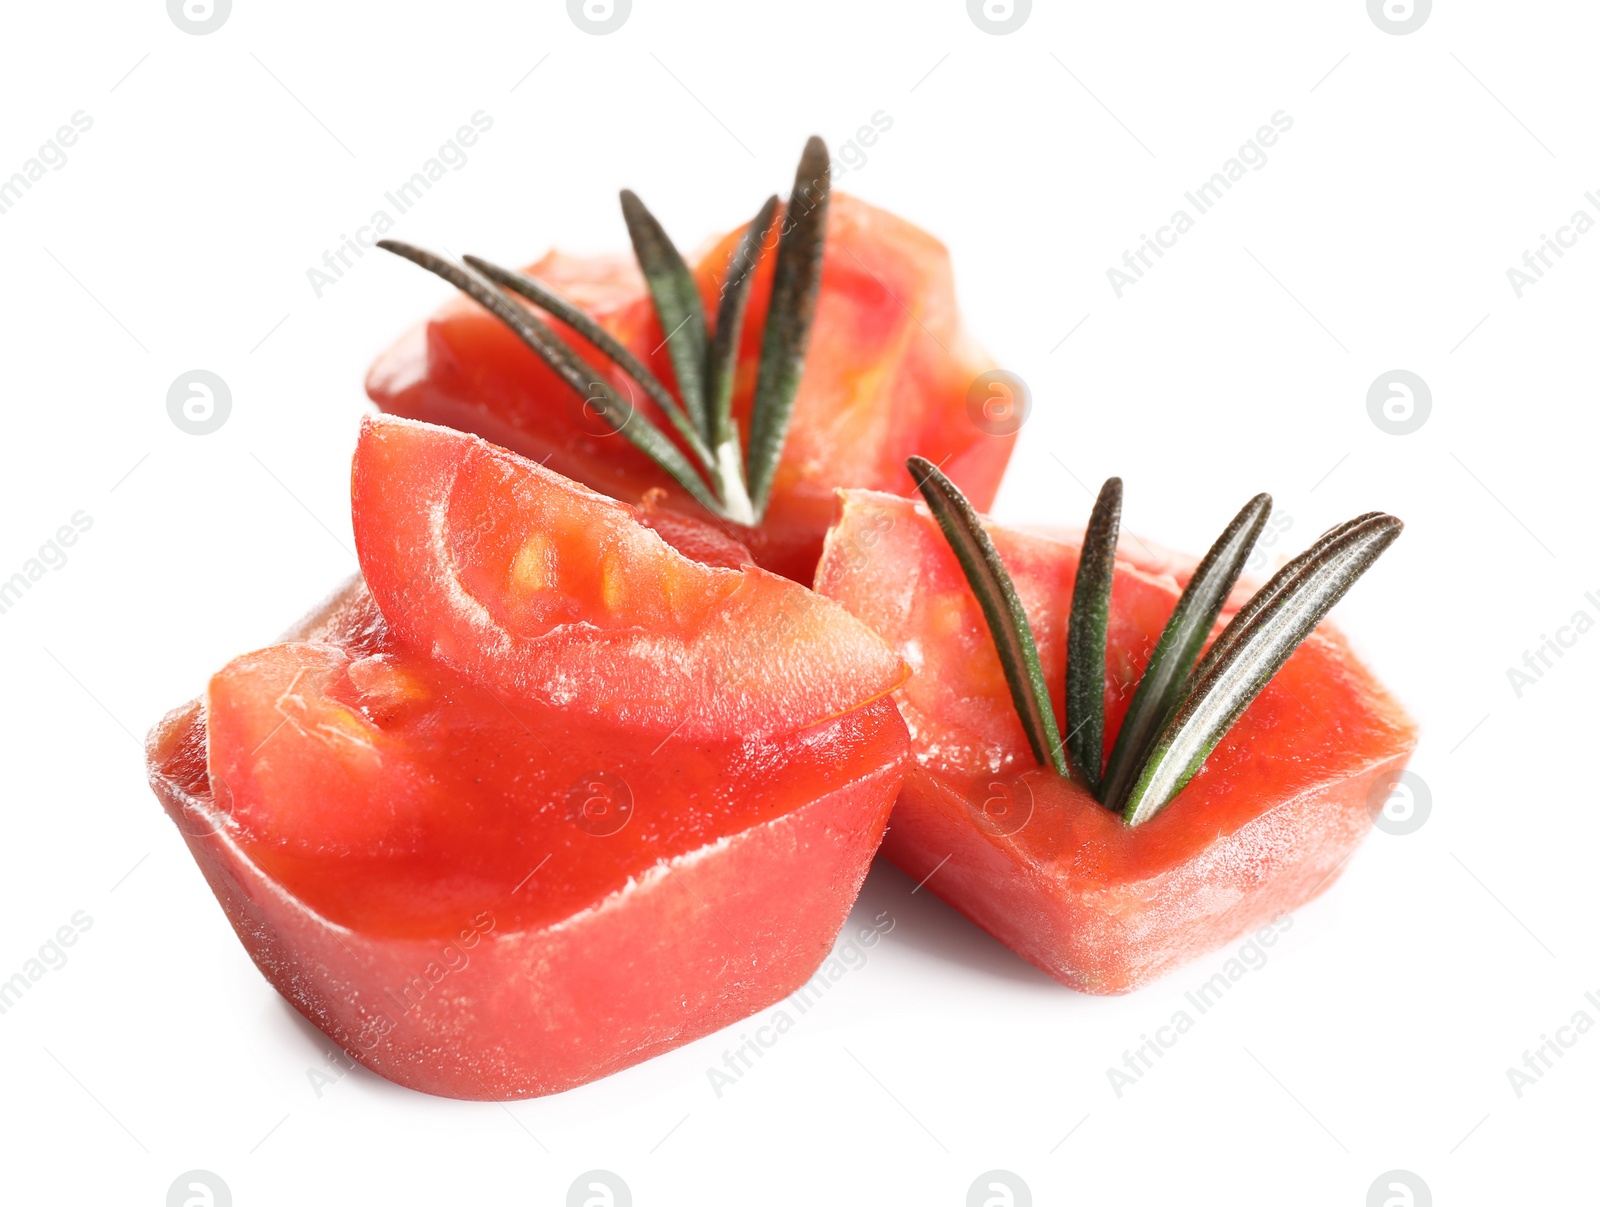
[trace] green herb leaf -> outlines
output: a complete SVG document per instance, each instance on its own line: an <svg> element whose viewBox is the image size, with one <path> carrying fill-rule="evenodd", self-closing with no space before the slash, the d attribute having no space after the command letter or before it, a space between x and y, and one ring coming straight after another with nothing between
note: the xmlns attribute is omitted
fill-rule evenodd
<svg viewBox="0 0 1600 1207"><path fill-rule="evenodd" d="M1183 700L1189 674L1271 510L1271 497L1260 493L1244 506L1200 563L1174 609L1141 678L1119 733L1106 769L1103 801L1119 812L1135 777L1146 763L1153 742Z"/></svg>
<svg viewBox="0 0 1600 1207"><path fill-rule="evenodd" d="M464 263L502 288L520 295L566 323L613 361L655 402L672 423L696 458L709 473L713 468L712 456L700 433L688 419L679 402L652 371L606 329L574 304L529 275L506 268L472 255L464 255Z"/></svg>
<svg viewBox="0 0 1600 1207"><path fill-rule="evenodd" d="M1305 567L1325 552L1336 540L1364 522L1380 517L1383 513L1369 512L1335 527L1325 533L1305 551L1285 564L1231 619L1229 623L1196 665L1190 676L1190 688L1199 683L1216 665L1238 639L1259 612L1272 602Z"/></svg>
<svg viewBox="0 0 1600 1207"><path fill-rule="evenodd" d="M755 270L778 203L771 197L743 234L724 282L715 338L708 337L705 310L694 276L658 221L630 190L621 194L624 217L665 338L677 388L675 396L646 363L584 311L535 278L469 255L465 267L398 241L384 240L377 245L423 266L466 292L503 322L611 425L718 518L751 527L761 522L787 432L807 346L820 280L829 186L829 159L821 139L811 138L802 157L778 244L777 262L752 407L750 456L746 460L731 409L741 331ZM608 358L661 409L682 442L682 448L617 393L575 349L533 312L507 295L521 297L566 324ZM759 500L746 473L759 475Z"/></svg>
<svg viewBox="0 0 1600 1207"><path fill-rule="evenodd" d="M1082 544L1068 627L1066 702L1067 747L1093 794L1099 796L1104 755L1104 692L1106 676L1106 644L1123 489L1122 480L1114 476L1105 482L1094 505Z"/></svg>
<svg viewBox="0 0 1600 1207"><path fill-rule="evenodd" d="M722 285L716 324L708 355L707 377L712 449L723 480L737 483L744 505L751 512L747 523L755 523L754 509L745 493L743 460L739 432L731 411L743 321L756 266L762 253L764 240L773 220L778 200L775 194L769 198L747 228L731 256Z"/></svg>
<svg viewBox="0 0 1600 1207"><path fill-rule="evenodd" d="M705 316L699 289L685 261L656 218L630 189L620 193L622 209L635 253L646 280L663 331L678 389L687 413L708 444L714 439L709 427L704 378L707 355L707 337Z"/></svg>
<svg viewBox="0 0 1600 1207"><path fill-rule="evenodd" d="M1399 535L1404 525L1392 516L1379 514L1351 523L1318 543L1319 551L1304 559L1263 606L1248 609L1252 616L1233 634L1224 653L1212 665L1164 727L1128 796L1123 819L1132 826L1147 820L1167 805L1199 770L1211 752L1292 653L1355 582Z"/></svg>
<svg viewBox="0 0 1600 1207"><path fill-rule="evenodd" d="M1038 762L1051 765L1062 777L1069 774L1034 636L1011 579L978 516L964 495L938 468L924 458L912 456L906 465L949 543L986 618L1021 723Z"/></svg>
<svg viewBox="0 0 1600 1207"><path fill-rule="evenodd" d="M757 517L764 514L801 379L820 285L831 177L830 159L824 142L814 135L805 146L785 213L778 248L751 417L747 481Z"/></svg>
<svg viewBox="0 0 1600 1207"><path fill-rule="evenodd" d="M564 381L586 399L617 432L651 458L712 513L722 517L722 508L680 449L668 439L664 433L617 394L589 364L526 307L510 299L488 279L471 269L399 241L381 240L377 246L421 266L455 286L503 322Z"/></svg>
<svg viewBox="0 0 1600 1207"><path fill-rule="evenodd" d="M734 390L738 351L744 316L756 267L762 254L764 238L771 226L778 200L774 194L764 204L754 220L748 226L731 256L722 286L715 331L711 343L707 373L713 433L719 435L732 427L731 403Z"/></svg>

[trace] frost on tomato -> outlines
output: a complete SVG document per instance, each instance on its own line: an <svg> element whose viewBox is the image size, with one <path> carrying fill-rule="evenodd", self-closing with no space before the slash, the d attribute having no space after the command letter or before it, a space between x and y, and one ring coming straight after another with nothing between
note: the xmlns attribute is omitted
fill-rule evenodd
<svg viewBox="0 0 1600 1207"><path fill-rule="evenodd" d="M895 697L910 731L916 763L896 806L884 854L1027 959L1073 988L1100 993L1123 993L1309 900L1329 885L1370 828L1369 796L1405 763L1415 742L1411 721L1326 624L1300 647L1212 753L1202 771L1160 814L1132 828L1079 784L1037 766L1014 709L989 630L951 550L924 506L886 495L847 491L818 571L817 590L844 604L899 650L914 672ZM1109 750L1143 668L1179 595L1182 560L1164 555L1117 565L1107 643L1106 743ZM1078 561L1077 542L987 526L1032 625L1058 718L1062 710L1067 622Z"/></svg>
<svg viewBox="0 0 1600 1207"><path fill-rule="evenodd" d="M403 1085L452 1097L502 1099L552 1093L615 1071L736 1021L794 991L824 959L860 886L905 771L907 734L889 695L905 674L898 659L845 610L761 569L707 566L675 552L621 505L458 433L387 419L367 428L357 463L357 526L366 581L357 578L279 644L237 658L211 679L205 698L175 711L150 735L150 779L256 964L288 1000L358 1061ZM436 560L405 560L384 540L418 532L416 515L442 510L449 523L419 548ZM756 707L741 678L766 671L787 689L788 720ZM493 613L498 631L461 629L459 608ZM718 622L732 609L756 636L754 647ZM542 534L549 548L517 561Z"/></svg>
<svg viewBox="0 0 1600 1207"><path fill-rule="evenodd" d="M370 590L399 638L504 694L556 704L647 732L690 739L787 732L829 719L889 692L903 677L902 663L871 630L837 606L764 569L715 569L681 555L639 524L631 508L568 482L552 471L474 437L436 426L384 417L364 421L353 468L352 513L357 548Z"/></svg>
<svg viewBox="0 0 1600 1207"><path fill-rule="evenodd" d="M980 508L992 502L1016 435L981 429L968 412L968 391L975 377L993 366L965 333L957 310L948 252L938 241L899 218L848 196L835 194L830 207L822 278L805 369L766 518L757 528L730 528L763 567L809 585L832 512L835 487L856 486L908 494L912 489L904 459L915 452L941 465ZM471 302L459 298L401 338L369 370L367 392L384 411L473 432L618 499L636 503L648 490L663 489L666 507L703 516L698 506L645 456L626 442L496 319ZM669 383L674 380L659 324L632 259L549 254L526 271L582 307ZM774 261L769 251L757 269L742 337L733 408L746 438ZM742 227L715 243L694 268L709 315L716 313L721 281ZM608 381L665 429L668 424L622 374L606 367ZM557 322L554 328L595 366L609 363L569 327Z"/></svg>

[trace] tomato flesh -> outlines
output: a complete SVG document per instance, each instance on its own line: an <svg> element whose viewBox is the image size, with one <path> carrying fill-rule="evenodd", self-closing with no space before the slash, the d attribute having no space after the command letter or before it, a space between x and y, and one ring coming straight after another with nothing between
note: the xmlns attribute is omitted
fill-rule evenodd
<svg viewBox="0 0 1600 1207"><path fill-rule="evenodd" d="M876 635L842 609L783 578L752 566L736 571L706 566L681 554L638 523L631 508L569 483L549 470L462 432L381 416L364 421L354 463L352 516L358 552L373 596L400 638L511 697L549 702L654 733L693 740L735 734L751 737L786 732L828 719L888 693L904 678L904 666Z"/></svg>
<svg viewBox="0 0 1600 1207"><path fill-rule="evenodd" d="M237 658L211 679L205 698L173 712L149 738L150 779L251 956L275 988L357 1060L403 1085L451 1097L501 1099L553 1093L626 1067L767 1007L804 983L826 955L860 887L909 761L906 731L889 693L904 678L900 661L844 610L731 554L740 570L698 563L667 545L626 507L462 435L395 419L367 427L356 463L357 530L366 581L358 578L278 644ZM747 703L743 690L696 674L684 648L798 681L788 721L704 705L702 694ZM509 634L504 658L478 657L435 594L447 568ZM456 522L427 548L454 552L429 567L404 559L405 516L440 507ZM545 599L501 590L519 582L516 553L542 532L550 541ZM772 652L699 639L740 599L745 621ZM425 480L464 483L462 492L428 495ZM667 526L684 549L703 540L682 524ZM551 688L545 676L581 686L582 700ZM558 652L514 643L534 630ZM665 709L691 721L675 729L661 722ZM632 707L629 686L655 695Z"/></svg>
<svg viewBox="0 0 1600 1207"><path fill-rule="evenodd" d="M1324 624L1302 645L1235 725L1188 787L1157 817L1130 829L1081 785L1037 768L1018 721L988 629L953 555L924 506L886 495L848 491L818 571L818 590L843 603L900 651L914 672L895 696L912 736L915 764L895 809L884 854L1020 954L1073 988L1098 993L1123 993L1302 904L1330 884L1371 826L1368 796L1381 780L1403 766L1416 741L1412 723L1334 631ZM1106 706L1106 754L1180 589L1181 560L1163 556L1117 564L1108 637ZM1063 707L1066 628L1078 558L1077 542L988 527L1033 626L1059 719Z"/></svg>
<svg viewBox="0 0 1600 1207"><path fill-rule="evenodd" d="M242 849L329 921L375 934L415 937L433 934L491 904L503 925L547 926L620 889L657 863L782 816L799 802L823 797L850 783L857 771L839 755L876 745L893 754L892 707L857 710L828 722L763 741L736 734L697 742L641 740L639 732L559 707L497 695L440 663L397 642L363 586L357 586L333 623L345 627L370 618L372 636L355 643L290 641L236 659L214 677L207 692L208 782L228 813Z"/></svg>
<svg viewBox="0 0 1600 1207"><path fill-rule="evenodd" d="M1015 432L993 434L973 422L966 397L975 376L994 367L962 329L947 251L937 240L902 220L844 194L831 200L822 279L805 371L766 517L759 527L727 526L765 568L809 585L833 511L832 489L848 485L909 494L913 488L903 462L914 452L937 462L981 508L991 503L1015 440ZM703 510L640 452L619 437L502 324L469 300L456 299L385 352L368 372L367 393L386 412L476 433L616 498L635 503L649 490L664 490L664 507L704 517ZM585 258L552 253L526 270L582 307L651 367L669 388L674 380L659 324L633 261L615 256ZM733 408L746 436L774 260L769 252L758 267L742 336ZM716 315L720 283L742 227L715 243L694 268L709 315ZM671 428L648 399L572 329L556 322L557 330L664 431Z"/></svg>

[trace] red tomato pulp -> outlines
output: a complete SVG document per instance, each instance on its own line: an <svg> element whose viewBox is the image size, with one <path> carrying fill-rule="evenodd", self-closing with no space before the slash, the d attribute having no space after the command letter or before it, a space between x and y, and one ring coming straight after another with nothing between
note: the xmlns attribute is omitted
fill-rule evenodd
<svg viewBox="0 0 1600 1207"><path fill-rule="evenodd" d="M390 419L365 426L356 464L358 545L373 591L357 579L279 644L236 659L212 679L206 697L172 713L149 738L151 780L257 966L288 1000L364 1065L406 1086L455 1097L499 1099L553 1093L623 1068L763 1009L803 984L826 955L857 893L903 775L907 736L889 694L904 676L900 662L844 610L762 570L702 566L668 548L619 505L470 437ZM422 587L448 582L500 617L513 637L548 622L544 645L503 646L509 659L549 671L526 686L452 642L452 613ZM729 636L720 660L794 680L791 720L752 713L738 677L696 677L687 648L716 663L715 619L739 600L770 653ZM396 566L377 562L385 534L411 530L440 500L417 488L423 479L456 483L445 493L452 530L432 545L436 561L406 563L407 595ZM551 537L543 602L523 590L531 581L495 560L521 524L519 549L541 532ZM582 707L559 689L562 674L586 675ZM662 722L661 703L688 720L678 731ZM629 683L657 694L637 707Z"/></svg>
<svg viewBox="0 0 1600 1207"><path fill-rule="evenodd" d="M830 205L822 278L806 365L766 518L757 528L728 527L765 568L809 585L832 514L834 488L851 486L912 493L905 459L918 453L939 464L981 509L992 502L1016 436L1011 424L974 421L967 399L975 377L993 367L962 328L947 250L936 239L891 214L837 193ZM504 326L476 304L458 297L387 350L368 372L367 393L385 411L473 432L620 500L636 502L651 489L665 490L665 506L704 518L704 511L646 457L623 440ZM669 384L674 380L659 324L633 260L622 257L576 257L552 253L526 270L588 312ZM741 344L733 408L746 438L774 262L770 250L757 268ZM715 315L723 275L742 228L716 242L694 268L709 315ZM556 330L665 430L671 429L649 401L573 330L555 321Z"/></svg>
<svg viewBox="0 0 1600 1207"><path fill-rule="evenodd" d="M1335 631L1324 624L1292 656L1175 800L1151 820L1130 829L1082 786L1037 766L1016 715L987 625L953 554L924 506L883 494L849 491L819 567L817 589L845 605L900 651L914 673L895 696L910 731L916 764L897 803L883 851L891 861L1039 967L1075 989L1100 993L1123 993L1304 903L1330 884L1371 826L1369 799L1376 785L1403 766L1416 740L1411 722ZM1107 643L1106 746L1108 754L1136 683L1180 592L1172 558L1161 557L1146 567L1118 560ZM1059 719L1063 706L1066 627L1078 561L1077 543L988 526L1031 622Z"/></svg>

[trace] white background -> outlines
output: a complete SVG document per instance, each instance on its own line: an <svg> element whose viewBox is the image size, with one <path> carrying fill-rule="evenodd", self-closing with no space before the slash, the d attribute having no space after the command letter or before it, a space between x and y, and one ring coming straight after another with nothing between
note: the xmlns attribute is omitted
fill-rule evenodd
<svg viewBox="0 0 1600 1207"><path fill-rule="evenodd" d="M0 858L0 978L15 972L77 910L94 925L0 1022L7 1201L160 1205L180 1171L215 1170L240 1204L560 1203L581 1170L615 1170L640 1204L962 1203L980 1171L1007 1168L1030 1184L1035 1202L1361 1204L1383 1170L1414 1170L1441 1204L1576 1201L1579 1173L1591 1197L1600 1033L1591 1032L1518 1099L1505 1072L1600 992L1595 926L1594 683L1600 635L1587 635L1518 699L1506 671L1600 591L1593 466L1600 232L1587 235L1519 300L1505 272L1600 188L1593 119L1594 5L1442 1L1417 33L1383 33L1357 0L1303 4L1042 4L1015 34L983 33L957 0L776 5L639 0L619 33L587 35L556 0L429 4L240 0L215 34L181 33L157 1L8 5L0 45L0 176L16 170L78 109L94 126L0 221L7 434L0 446L1 579L81 509L94 526L0 623L7 799ZM807 133L839 146L881 109L894 126L838 186L905 215L949 243L969 322L998 359L1031 383L1036 404L996 511L1009 520L1080 523L1103 476L1125 476L1128 530L1198 552L1251 492L1270 489L1296 549L1333 522L1374 507L1403 516L1407 535L1339 609L1338 620L1418 718L1433 814L1414 835L1373 834L1332 891L1299 913L1273 955L1119 1100L1105 1075L1225 960L1221 952L1120 1000L1078 996L1040 975L890 868L873 871L857 919L890 912L896 929L737 1086L716 1097L706 1075L743 1026L560 1097L501 1106L430 1099L361 1072L314 1093L324 1044L254 971L143 779L142 733L232 655L266 642L352 567L346 478L368 361L448 292L417 269L372 253L318 300L306 272L480 108L494 127L397 228L399 237L522 263L554 243L581 252L625 246L614 191L635 187L686 245L746 219L767 192L785 188ZM1105 273L1279 109L1295 123L1255 170L1119 300ZM230 383L234 413L218 433L195 438L167 419L167 385L197 366ZM1418 433L1394 437L1368 419L1367 387L1396 366L1427 380L1434 411Z"/></svg>

